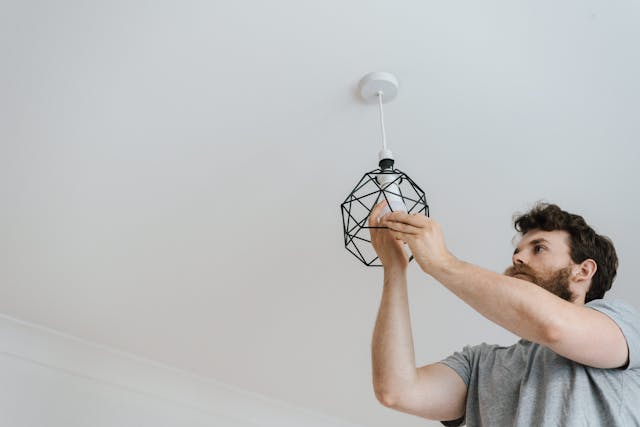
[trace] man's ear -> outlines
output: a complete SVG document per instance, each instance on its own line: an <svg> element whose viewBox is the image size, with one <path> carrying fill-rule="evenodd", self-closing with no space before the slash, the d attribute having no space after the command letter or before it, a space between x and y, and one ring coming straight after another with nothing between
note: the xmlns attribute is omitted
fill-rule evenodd
<svg viewBox="0 0 640 427"><path fill-rule="evenodd" d="M592 259L585 259L582 263L578 264L574 270L573 275L575 281L590 281L595 274L597 270L597 266L596 262Z"/></svg>

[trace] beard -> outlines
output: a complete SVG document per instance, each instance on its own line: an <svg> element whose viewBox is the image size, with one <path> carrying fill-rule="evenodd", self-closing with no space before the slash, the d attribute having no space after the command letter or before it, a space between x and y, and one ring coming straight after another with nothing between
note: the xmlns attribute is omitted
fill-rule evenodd
<svg viewBox="0 0 640 427"><path fill-rule="evenodd" d="M526 280L535 284L563 299L571 302L574 298L574 294L571 292L569 279L571 272L571 267L566 267L544 275L537 272L527 265L512 266L506 269L504 274L511 277L515 277L521 275L519 278Z"/></svg>

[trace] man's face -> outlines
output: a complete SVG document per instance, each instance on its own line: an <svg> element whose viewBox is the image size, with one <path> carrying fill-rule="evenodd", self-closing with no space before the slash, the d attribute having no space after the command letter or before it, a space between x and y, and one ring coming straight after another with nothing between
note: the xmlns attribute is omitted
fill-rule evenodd
<svg viewBox="0 0 640 427"><path fill-rule="evenodd" d="M550 231L532 230L524 235L514 252L512 260L513 265L505 271L505 275L532 282L568 301L572 301L574 296L570 288L570 277L573 264L570 256L569 237L567 232L558 230Z"/></svg>

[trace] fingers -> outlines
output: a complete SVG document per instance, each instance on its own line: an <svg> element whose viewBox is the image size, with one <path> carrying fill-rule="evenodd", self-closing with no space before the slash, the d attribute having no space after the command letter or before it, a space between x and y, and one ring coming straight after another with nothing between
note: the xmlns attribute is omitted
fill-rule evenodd
<svg viewBox="0 0 640 427"><path fill-rule="evenodd" d="M422 227L417 227L413 225L401 222L394 221L390 221L385 218L381 222L383 226L385 226L396 233L393 234L399 233L411 235L416 235L420 233Z"/></svg>
<svg viewBox="0 0 640 427"><path fill-rule="evenodd" d="M390 230L391 236L397 241L399 241L403 243L408 244L410 239L410 235L403 233Z"/></svg>
<svg viewBox="0 0 640 427"><path fill-rule="evenodd" d="M405 212L398 211L390 213L383 218L382 222L393 223L399 223L409 225L415 227L422 228L428 225L431 220L422 214L409 214Z"/></svg>
<svg viewBox="0 0 640 427"><path fill-rule="evenodd" d="M371 212L368 221L370 227L375 227L380 225L379 222L379 217L380 213L384 208L387 204L386 200L383 200L383 201L377 204Z"/></svg>

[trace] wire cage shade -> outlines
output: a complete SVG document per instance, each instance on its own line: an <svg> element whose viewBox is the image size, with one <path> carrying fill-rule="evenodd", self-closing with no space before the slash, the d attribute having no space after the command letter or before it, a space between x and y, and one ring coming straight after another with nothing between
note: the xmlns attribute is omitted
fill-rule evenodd
<svg viewBox="0 0 640 427"><path fill-rule="evenodd" d="M429 208L423 191L410 177L400 170L387 168L389 169L377 169L366 173L354 188L341 205L345 245L346 249L367 266L377 267L382 266L371 244L371 239L369 229L379 227L369 227L368 219L375 206L385 199L393 211L393 204L391 200L401 198L408 213L422 213L429 217ZM385 182L382 186L380 181ZM414 256L410 256L411 261Z"/></svg>

